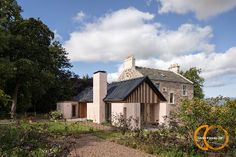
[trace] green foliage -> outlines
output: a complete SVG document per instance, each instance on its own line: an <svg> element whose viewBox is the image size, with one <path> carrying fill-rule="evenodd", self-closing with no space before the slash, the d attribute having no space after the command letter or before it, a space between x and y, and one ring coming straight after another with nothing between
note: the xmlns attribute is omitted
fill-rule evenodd
<svg viewBox="0 0 236 157"><path fill-rule="evenodd" d="M153 154L160 156L167 157L183 157L187 156L204 157L215 155L222 156L235 156L236 140L235 141L236 133L236 101L221 97L217 97L206 100L196 98L192 100L184 100L177 110L167 118L168 125L159 125L156 130L151 131L137 130L131 132L127 132L124 136L121 129L120 134L116 134L118 137L111 136L107 133L99 133L98 136L107 139L111 139L119 143L133 148L142 150L148 153ZM193 140L193 135L196 129L203 124L212 125L220 125L227 130L230 137L229 143L224 149L217 151L203 151L196 147ZM214 132L209 132L208 136L213 137L216 135Z"/></svg>
<svg viewBox="0 0 236 157"><path fill-rule="evenodd" d="M62 119L62 113L58 111L51 111L49 114L51 120L58 120Z"/></svg>
<svg viewBox="0 0 236 157"><path fill-rule="evenodd" d="M71 66L67 57L67 53L60 43L54 40L54 34L41 20L32 18L27 19L23 19L20 14L21 12L21 8L15 0L2 0L0 3L0 78L0 89L3 89L7 94L12 96L12 103L11 112L13 115L17 109L18 112L33 111L48 112L51 110L55 109L55 102L71 98L72 94L72 86L71 77L73 77L73 73L69 70Z"/></svg>
<svg viewBox="0 0 236 157"><path fill-rule="evenodd" d="M51 135L47 130L47 126L46 125L39 127L32 125L23 124L19 123L20 124L12 125L6 125L0 126L0 142L1 140L0 147L0 156L53 156L64 155L62 151L63 149L60 144L54 145L54 144L50 142Z"/></svg>
<svg viewBox="0 0 236 157"><path fill-rule="evenodd" d="M5 92L4 91L0 89L0 115L2 113L3 115L5 110L5 115L8 111L9 113L10 107L11 97L9 95L5 94Z"/></svg>
<svg viewBox="0 0 236 157"><path fill-rule="evenodd" d="M190 68L190 69L184 72L181 72L179 73L188 79L193 82L194 88L194 97L196 98L200 98L200 99L204 98L204 95L202 87L203 87L204 80L205 79L200 76L201 72L201 69L197 69L195 66L194 68Z"/></svg>
<svg viewBox="0 0 236 157"><path fill-rule="evenodd" d="M83 126L78 123L58 122L48 122L32 123L32 124L25 122L17 122L19 123L5 124L0 124L0 156L11 156L15 157L33 156L41 157L45 156L49 157L60 156L67 156L71 149L74 148L73 143L67 141L67 136L73 135L73 139L77 135L85 133L91 133L91 127ZM59 139L63 139L60 143Z"/></svg>

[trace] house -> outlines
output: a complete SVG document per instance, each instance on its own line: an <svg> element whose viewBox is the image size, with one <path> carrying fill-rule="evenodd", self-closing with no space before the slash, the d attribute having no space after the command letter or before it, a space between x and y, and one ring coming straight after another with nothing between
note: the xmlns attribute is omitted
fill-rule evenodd
<svg viewBox="0 0 236 157"><path fill-rule="evenodd" d="M143 124L161 123L165 123L165 116L168 116L170 113L180 101L182 99L191 99L193 96L193 86L192 82L182 76L183 75L178 74L178 65L173 65L168 71L139 67L135 66L135 61L134 57L128 57L124 63L124 70L121 74L117 82L107 83L107 73L104 71L98 71L94 73L93 80L93 87L89 87L80 93L71 101L59 102L56 109L63 113L64 118L68 119L75 118L84 118L92 120L96 123L101 123L107 121L113 121L114 116L121 114L126 118L131 117L139 121L139 127Z"/></svg>
<svg viewBox="0 0 236 157"><path fill-rule="evenodd" d="M144 123L146 124L159 122L164 124L164 117L168 115L168 108L165 97L161 93L147 76L122 81L114 82L110 84L107 83L107 73L104 71L98 71L94 73L93 80L93 87L86 89L77 96L71 101L61 102L57 104L57 109L63 113L64 118L84 118L93 120L93 122L100 123L107 121L112 121L114 116L122 114L126 117L132 117L139 121L139 126Z"/></svg>
<svg viewBox="0 0 236 157"><path fill-rule="evenodd" d="M150 68L142 67L135 66L135 58L132 56L129 57L124 60L124 69L122 73L120 75L118 79L120 81L131 79L139 77L148 76L150 79L164 96L166 99L171 111L175 109L181 102L181 100L186 99L192 100L193 96L193 91L194 87L192 82L180 74L179 75L179 70L180 66L176 64L172 64L169 68L168 70L162 70Z"/></svg>

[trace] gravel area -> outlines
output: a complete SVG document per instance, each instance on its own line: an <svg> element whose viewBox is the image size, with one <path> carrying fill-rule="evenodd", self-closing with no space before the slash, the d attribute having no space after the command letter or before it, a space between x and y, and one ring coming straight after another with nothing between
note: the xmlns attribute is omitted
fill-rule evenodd
<svg viewBox="0 0 236 157"><path fill-rule="evenodd" d="M155 157L155 156L142 152L141 151L126 147L112 142L100 139L90 134L84 134L79 137L76 142L75 147L70 153L68 156L71 157Z"/></svg>

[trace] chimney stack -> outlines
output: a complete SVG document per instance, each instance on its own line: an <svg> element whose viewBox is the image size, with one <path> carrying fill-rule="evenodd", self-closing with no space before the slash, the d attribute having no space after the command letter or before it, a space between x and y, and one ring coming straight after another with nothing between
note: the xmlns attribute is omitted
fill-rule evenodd
<svg viewBox="0 0 236 157"><path fill-rule="evenodd" d="M124 61L124 69L130 69L135 67L135 60L134 56L131 56L127 57Z"/></svg>
<svg viewBox="0 0 236 157"><path fill-rule="evenodd" d="M176 63L177 64L171 64L169 68L167 69L170 71L177 73L179 73L180 66Z"/></svg>
<svg viewBox="0 0 236 157"><path fill-rule="evenodd" d="M95 118L95 122L100 123L104 122L105 120L105 102L102 100L106 97L107 93L107 75L106 71L96 71L98 72L94 72L93 81L93 99L94 111L97 113Z"/></svg>

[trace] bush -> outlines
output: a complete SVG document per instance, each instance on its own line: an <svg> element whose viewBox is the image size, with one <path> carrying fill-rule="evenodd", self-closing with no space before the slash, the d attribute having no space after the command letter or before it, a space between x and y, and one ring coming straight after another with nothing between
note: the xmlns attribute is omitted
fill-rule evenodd
<svg viewBox="0 0 236 157"><path fill-rule="evenodd" d="M215 99L210 99L206 100L198 99L188 100L184 100L177 110L168 117L166 119L169 125L159 125L156 131L150 131L136 130L133 132L124 136L118 142L127 146L143 150L149 153L167 157L171 156L182 157L188 156L205 157L214 155L214 154L222 157L225 156L236 156L236 138L236 102L228 99L222 98L217 98ZM212 125L219 125L226 129L230 135L230 139L228 145L224 149L216 151L212 150L204 151L200 150L194 143L193 139L193 135L196 129L203 124ZM118 121L122 131L126 131L129 124L129 119L127 123L127 121L121 117ZM215 133L214 131L208 133L208 136L214 137Z"/></svg>
<svg viewBox="0 0 236 157"><path fill-rule="evenodd" d="M128 118L127 118L122 114L116 114L118 115L113 115L112 120L112 124L117 127L121 130L123 135L129 130L133 130L138 129L138 122L140 122L131 116Z"/></svg>
<svg viewBox="0 0 236 157"><path fill-rule="evenodd" d="M17 124L5 125L1 125L0 128L0 156L54 156L63 156L69 152L67 152L63 151L65 147L57 143L57 144L53 143L50 139L54 138L53 137L48 131L48 126L46 125L40 126L36 126L25 123L19 123Z"/></svg>
<svg viewBox="0 0 236 157"><path fill-rule="evenodd" d="M62 113L58 111L51 111L49 114L51 120L58 120L62 119Z"/></svg>

